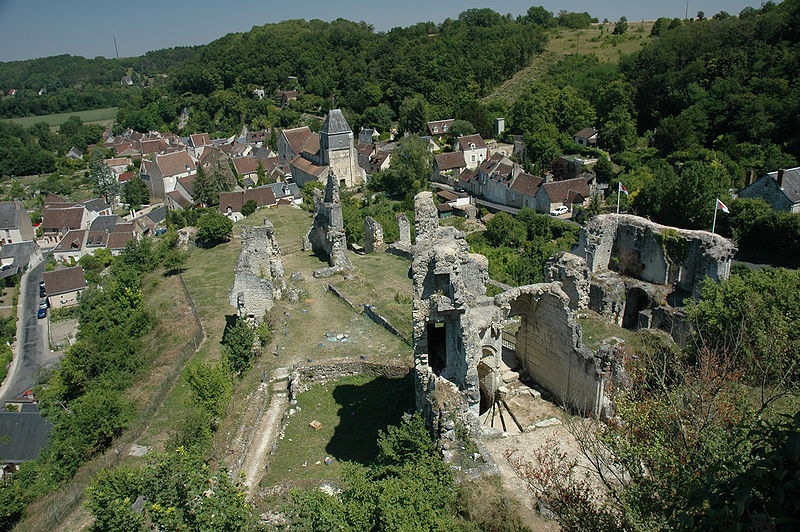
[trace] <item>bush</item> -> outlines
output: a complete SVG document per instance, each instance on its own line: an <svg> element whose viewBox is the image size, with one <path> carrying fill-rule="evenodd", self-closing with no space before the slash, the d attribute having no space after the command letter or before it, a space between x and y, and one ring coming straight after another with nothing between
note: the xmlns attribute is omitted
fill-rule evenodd
<svg viewBox="0 0 800 532"><path fill-rule="evenodd" d="M211 247L229 239L232 233L233 223L229 218L222 214L215 212L211 212L202 215L198 221L198 227L197 240L199 244L205 247Z"/></svg>
<svg viewBox="0 0 800 532"><path fill-rule="evenodd" d="M257 204L255 200L251 199L245 202L241 209L241 214L246 217L254 213L257 208Z"/></svg>

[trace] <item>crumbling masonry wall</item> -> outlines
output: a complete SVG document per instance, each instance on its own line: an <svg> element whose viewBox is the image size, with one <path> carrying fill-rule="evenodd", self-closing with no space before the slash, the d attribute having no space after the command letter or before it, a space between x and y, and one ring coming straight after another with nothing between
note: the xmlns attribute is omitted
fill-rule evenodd
<svg viewBox="0 0 800 532"><path fill-rule="evenodd" d="M482 255L470 254L464 233L452 227L439 227L437 212L429 192L422 192L414 199L417 238L412 261L415 377L417 407L425 413L434 426L443 419L442 404L461 415L471 413L473 426L477 426L482 391L490 394L503 389L500 378L503 329L511 316L522 316L522 324L517 335L517 355L530 376L566 404L589 414L603 415L611 404L604 391L609 369L582 344L580 329L569 307L570 299L557 283L531 285L509 290L493 298L485 296L488 278L488 260Z"/></svg>
<svg viewBox="0 0 800 532"><path fill-rule="evenodd" d="M266 218L262 226L243 227L241 231L242 248L234 272L234 283L229 293L230 304L236 308L238 316L260 322L281 296L285 281L280 249L276 241L274 227Z"/></svg>
<svg viewBox="0 0 800 532"><path fill-rule="evenodd" d="M339 185L335 176L332 172L328 177L324 193L318 190L314 190L315 211L311 227L304 242L304 250L311 250L315 253L327 259L330 267L314 271L314 277L327 277L339 271L353 269L347 254L347 244L341 205L339 195Z"/></svg>
<svg viewBox="0 0 800 532"><path fill-rule="evenodd" d="M384 235L382 225L370 216L366 216L364 224L364 252L369 253L382 252L386 250L386 245L384 241Z"/></svg>

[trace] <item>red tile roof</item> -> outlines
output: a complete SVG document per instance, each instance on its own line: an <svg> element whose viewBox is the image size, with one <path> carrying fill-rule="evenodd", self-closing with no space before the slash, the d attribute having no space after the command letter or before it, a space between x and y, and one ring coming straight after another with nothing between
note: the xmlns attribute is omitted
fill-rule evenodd
<svg viewBox="0 0 800 532"><path fill-rule="evenodd" d="M234 166L237 172L242 175L253 174L257 172L258 166L258 160L253 157L245 156L247 157L239 157L233 159Z"/></svg>
<svg viewBox="0 0 800 532"><path fill-rule="evenodd" d="M198 134L194 134L190 135L190 141L193 147L207 146L212 144L210 137L208 133L200 133Z"/></svg>
<svg viewBox="0 0 800 532"><path fill-rule="evenodd" d="M519 173L510 188L516 192L527 195L534 196L543 182L545 182L543 178L534 176L526 173Z"/></svg>
<svg viewBox="0 0 800 532"><path fill-rule="evenodd" d="M304 151L311 153L315 153L319 151L319 135L312 132L309 127L305 126L299 128L285 129L282 132L288 142L297 155Z"/></svg>
<svg viewBox="0 0 800 532"><path fill-rule="evenodd" d="M463 136L458 138L458 143L462 152L463 150L472 149L469 144L473 144L475 145L474 149L481 148L485 148L486 146L482 138L478 133L473 135Z"/></svg>
<svg viewBox="0 0 800 532"><path fill-rule="evenodd" d="M463 152L451 152L449 153L442 153L435 156L435 161L437 166L440 171L462 168L466 167L466 163L464 157Z"/></svg>
<svg viewBox="0 0 800 532"><path fill-rule="evenodd" d="M107 247L111 250L115 250L124 249L129 241L135 239L135 235L134 231L126 232L115 231L115 232L109 234L108 238Z"/></svg>
<svg viewBox="0 0 800 532"><path fill-rule="evenodd" d="M60 231L68 229L81 229L82 223L85 210L83 207L55 208L50 205L45 205L43 209L43 219L41 227L44 231Z"/></svg>
<svg viewBox="0 0 800 532"><path fill-rule="evenodd" d="M220 193L219 212L226 213L229 207L232 212L241 212L241 208L247 201L251 199L255 200L258 207L276 205L276 199L272 188L267 185L262 187L257 187L252 189Z"/></svg>
<svg viewBox="0 0 800 532"><path fill-rule="evenodd" d="M584 198L590 197L591 193L587 181L583 178L576 178L559 181L555 181L541 185L542 188L553 203L571 203L571 198L575 198L578 193Z"/></svg>
<svg viewBox="0 0 800 532"><path fill-rule="evenodd" d="M195 164L186 151L179 151L173 153L165 154L156 156L155 161L164 177L177 175L188 171L192 172L196 170Z"/></svg>
<svg viewBox="0 0 800 532"><path fill-rule="evenodd" d="M86 230L71 230L67 232L54 249L54 252L61 252L77 250L82 250L86 234Z"/></svg>

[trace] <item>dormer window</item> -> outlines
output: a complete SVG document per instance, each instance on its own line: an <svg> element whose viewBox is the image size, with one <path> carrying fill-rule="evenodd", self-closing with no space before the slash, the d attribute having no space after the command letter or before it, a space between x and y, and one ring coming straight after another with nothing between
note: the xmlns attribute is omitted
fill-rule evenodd
<svg viewBox="0 0 800 532"><path fill-rule="evenodd" d="M470 149L475 149L476 147L475 143L470 143L469 146Z"/></svg>

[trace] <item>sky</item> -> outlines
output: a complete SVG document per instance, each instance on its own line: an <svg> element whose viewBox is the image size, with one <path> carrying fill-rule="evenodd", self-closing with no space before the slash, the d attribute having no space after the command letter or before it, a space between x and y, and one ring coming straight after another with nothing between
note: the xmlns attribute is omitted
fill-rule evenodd
<svg viewBox="0 0 800 532"><path fill-rule="evenodd" d="M387 2L382 0L234 0L227 2L223 0L136 0L127 2L92 0L0 0L0 61L10 61L64 54L113 57L115 35L121 57L142 55L146 51L176 46L204 44L231 32L247 31L253 26L293 19L320 19L328 21L338 18L367 22L380 31L424 21L440 22L447 18L456 18L460 12L473 7L490 7L501 14L521 15L532 5L541 5L555 13L562 9L580 12L586 11L600 19L618 20L623 15L629 20L646 20L661 17L683 17L687 10L686 0L499 0L476 2L465 0L404 0ZM687 7L691 17L701 10L708 16L723 10L735 15L748 5L758 7L761 0L692 0Z"/></svg>

